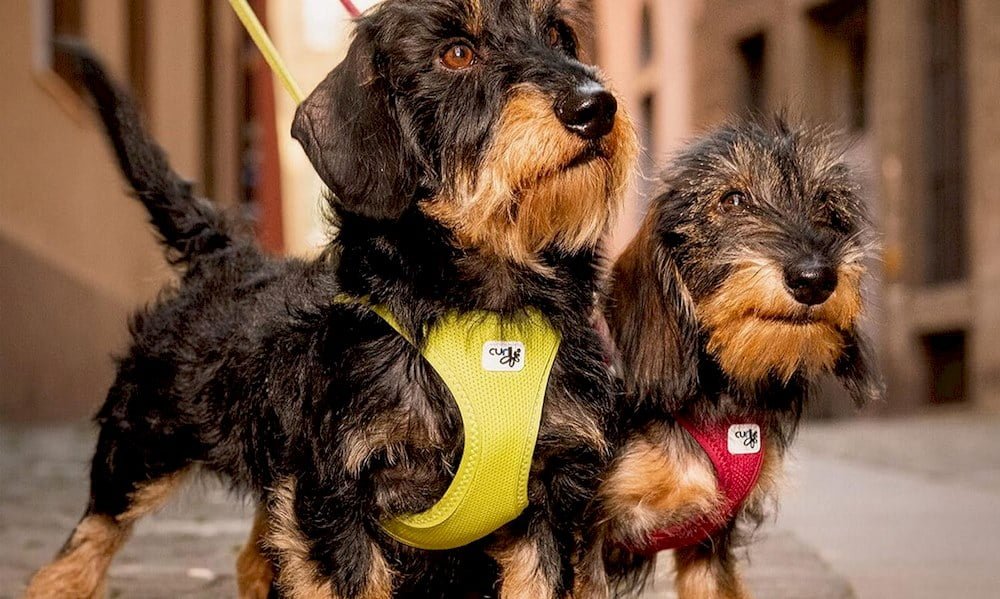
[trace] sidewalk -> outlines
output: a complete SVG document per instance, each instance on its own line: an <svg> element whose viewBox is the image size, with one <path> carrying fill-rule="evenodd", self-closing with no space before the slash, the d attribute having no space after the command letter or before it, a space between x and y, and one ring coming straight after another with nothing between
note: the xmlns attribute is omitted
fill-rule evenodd
<svg viewBox="0 0 1000 599"><path fill-rule="evenodd" d="M796 446L799 464L788 471L792 486L786 494L777 526L790 530L818 551L823 560L849 579L858 596L864 599L989 599L1000 597L1000 417L958 412L941 412L902 419L864 421L807 427Z"/></svg>
<svg viewBox="0 0 1000 599"><path fill-rule="evenodd" d="M1000 574L1000 420L965 414L945 414L902 419L808 425L797 442L779 517L764 528L744 559L748 582L757 599L913 599L951 597L970 599L997 597ZM0 488L0 598L16 597L30 571L47 560L60 546L85 505L87 467L94 432L86 426L23 429L0 426L0 468L4 483ZM206 482L189 491L161 513L143 521L112 568L108 597L177 597L208 598L236 596L232 565L249 529L250 509L231 497L215 482ZM669 586L669 558L664 559L646 599L667 599L675 596Z"/></svg>

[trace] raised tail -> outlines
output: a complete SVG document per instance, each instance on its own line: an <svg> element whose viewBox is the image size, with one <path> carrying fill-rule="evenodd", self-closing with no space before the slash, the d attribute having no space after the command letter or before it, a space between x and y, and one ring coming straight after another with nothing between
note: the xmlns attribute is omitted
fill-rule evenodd
<svg viewBox="0 0 1000 599"><path fill-rule="evenodd" d="M165 153L145 129L141 116L132 97L114 82L100 61L85 43L75 40L60 40L56 49L73 57L79 79L94 99L108 136L115 151L120 168L139 199L148 210L151 222L158 231L164 244L172 250L170 258L176 262L190 262L198 256L214 252L229 246L233 242L232 227L226 216L207 200L193 196L191 184L179 176L171 167Z"/></svg>

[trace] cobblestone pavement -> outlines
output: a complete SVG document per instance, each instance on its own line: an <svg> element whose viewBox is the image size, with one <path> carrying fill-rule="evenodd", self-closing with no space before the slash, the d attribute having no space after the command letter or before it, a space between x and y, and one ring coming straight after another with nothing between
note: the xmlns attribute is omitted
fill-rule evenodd
<svg viewBox="0 0 1000 599"><path fill-rule="evenodd" d="M95 431L85 425L35 428L0 426L0 598L16 597L31 571L43 563L58 549L80 514L87 498L86 473ZM109 597L165 598L170 597L212 598L236 596L233 569L236 554L247 535L251 510L212 481L206 481L185 492L164 511L142 521L111 569ZM815 514L793 508L795 527L784 526L784 517L767 525L744 557L748 583L758 599L847 599L855 596L846 577L829 566L819 550L804 541L802 530L810 530ZM804 435L802 463L809 464L817 456L834 453L840 437L868 439L868 435L858 433L848 426L846 431L821 427ZM666 599L675 596L669 583L670 558L663 558L656 581L645 599ZM794 495L792 504L812 502L807 493ZM827 513L818 527L839 520L834 512ZM857 442L851 441L849 450L859 451Z"/></svg>

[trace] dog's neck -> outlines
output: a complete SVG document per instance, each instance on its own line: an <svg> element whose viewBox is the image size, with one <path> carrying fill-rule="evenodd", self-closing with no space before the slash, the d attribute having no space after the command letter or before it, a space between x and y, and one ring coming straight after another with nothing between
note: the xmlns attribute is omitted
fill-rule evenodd
<svg viewBox="0 0 1000 599"><path fill-rule="evenodd" d="M406 321L427 322L446 310L486 310L503 314L513 314L533 306L554 320L589 318L592 311L599 272L600 257L595 249L575 253L545 252L540 258L547 268L543 272L491 255L458 247L449 231L417 209L412 209L396 221L378 221L349 214L338 214L339 230L331 245L331 253L336 256L336 269L342 291L353 296L370 298L373 302L385 304Z"/></svg>
<svg viewBox="0 0 1000 599"><path fill-rule="evenodd" d="M786 382L773 376L753 385L742 384L723 370L715 359L703 349L701 354L698 389L686 409L701 419L720 420L739 415L751 415L769 430L772 436L777 435L782 446L794 436L811 387L810 381L803 375L799 374Z"/></svg>

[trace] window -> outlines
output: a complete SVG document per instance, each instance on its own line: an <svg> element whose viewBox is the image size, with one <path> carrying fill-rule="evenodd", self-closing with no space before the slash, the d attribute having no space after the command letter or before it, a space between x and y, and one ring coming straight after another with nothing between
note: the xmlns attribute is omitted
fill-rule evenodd
<svg viewBox="0 0 1000 599"><path fill-rule="evenodd" d="M742 96L743 108L759 113L765 111L767 106L766 89L766 35L762 32L738 41L737 48L743 69Z"/></svg>
<svg viewBox="0 0 1000 599"><path fill-rule="evenodd" d="M653 27L651 9L649 2L644 2L641 11L640 36L640 63L643 67L649 64L653 61L655 48L654 43Z"/></svg>
<svg viewBox="0 0 1000 599"><path fill-rule="evenodd" d="M964 331L953 331L925 336L922 340L928 368L928 396L931 403L938 404L964 401L966 397L966 336Z"/></svg>
<svg viewBox="0 0 1000 599"><path fill-rule="evenodd" d="M128 51L128 65L130 82L133 93L141 105L146 105L148 93L148 0L128 0L126 8L126 24Z"/></svg>
<svg viewBox="0 0 1000 599"><path fill-rule="evenodd" d="M867 0L836 0L816 7L808 13L812 25L814 61L813 84L817 106L820 118L840 123L856 130L864 129L866 122L867 19Z"/></svg>
<svg viewBox="0 0 1000 599"><path fill-rule="evenodd" d="M83 37L83 13L82 0L36 0L35 6L36 14L36 63L38 70L51 70L73 89L79 90L79 85L75 78L72 59L56 49L54 41L61 37Z"/></svg>
<svg viewBox="0 0 1000 599"><path fill-rule="evenodd" d="M927 182L929 206L926 212L925 230L927 237L924 277L928 283L942 283L964 279L967 269L967 249L965 185L965 96L963 76L963 32L960 0L937 0L927 3L928 46L927 96L925 122L925 137Z"/></svg>
<svg viewBox="0 0 1000 599"><path fill-rule="evenodd" d="M202 192L210 197L215 197L216 155L216 126L215 122L216 100L216 71L218 63L215 45L215 27L217 6L215 2L203 2L201 18L202 26L202 61L201 102Z"/></svg>

